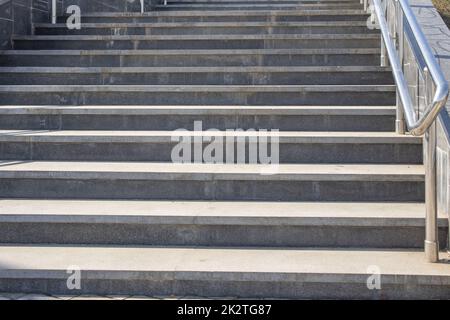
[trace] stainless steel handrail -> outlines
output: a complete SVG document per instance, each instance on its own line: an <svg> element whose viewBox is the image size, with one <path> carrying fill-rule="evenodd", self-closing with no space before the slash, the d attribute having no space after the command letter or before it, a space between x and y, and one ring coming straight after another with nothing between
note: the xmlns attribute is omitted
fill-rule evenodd
<svg viewBox="0 0 450 320"><path fill-rule="evenodd" d="M56 0L52 0L51 7L52 5L51 10L51 22L52 24L56 24L57 20L57 2Z"/></svg>
<svg viewBox="0 0 450 320"><path fill-rule="evenodd" d="M386 51L391 66L397 89L399 101L397 108L397 116L396 127L398 133L404 133L404 118L409 131L412 135L419 136L425 134L424 140L425 148L425 191L426 213L426 228L425 253L429 262L437 262L439 258L439 250L437 233L436 176L436 131L435 120L447 101L449 93L448 84L443 74L407 0L391 0L395 5L395 21L394 28L401 28L401 30L394 30L392 39L389 28L389 22L385 15L387 8L383 6L381 0L370 0L378 21L382 36L383 51ZM420 64L417 59L421 58L423 66L422 72L425 78L425 91L434 89L433 98L419 118L416 114L403 70L403 38L405 34L405 22L409 26L410 36L417 46L411 46L416 62ZM400 49L400 59L397 53L396 42L400 38ZM429 78L434 82L434 88L430 87L428 83ZM367 0L364 0L364 7L368 8Z"/></svg>
<svg viewBox="0 0 450 320"><path fill-rule="evenodd" d="M416 136L423 135L433 123L443 106L445 106L449 93L448 84L441 70L415 17L415 16L406 0L390 0L397 1L409 25L420 50L420 54L422 55L427 66L425 73L429 72L436 86L434 97L432 102L424 112L423 116L417 119L413 105L403 73L402 67L399 60L395 46L391 39L385 17L380 0L371 0L374 6L388 55L392 68L399 95L402 102L406 124L410 133Z"/></svg>

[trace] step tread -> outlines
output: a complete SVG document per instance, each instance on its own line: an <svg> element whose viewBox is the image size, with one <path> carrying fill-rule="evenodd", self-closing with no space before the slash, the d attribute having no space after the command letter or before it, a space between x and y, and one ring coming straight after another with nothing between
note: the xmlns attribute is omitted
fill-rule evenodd
<svg viewBox="0 0 450 320"><path fill-rule="evenodd" d="M177 50L163 49L115 50L100 50L96 49L92 50L83 50L73 49L61 50L57 49L53 50L0 50L0 55L75 55L79 56L94 55L247 55L284 54L302 54L306 55L317 54L378 54L382 51L378 48L328 48L306 49L225 49L221 50L207 49L175 49Z"/></svg>
<svg viewBox="0 0 450 320"><path fill-rule="evenodd" d="M314 132L305 131L303 132L298 131L294 132L282 131L278 132L266 131L256 131L252 132L244 131L187 131L174 133L174 131L135 131L87 130L0 130L0 142L16 142L20 141L25 142L104 142L151 143L170 143L173 136L230 137L249 137L253 136L264 137L278 137L279 143L334 143L395 144L399 143L406 144L422 144L422 138L409 135L400 135L393 132Z"/></svg>
<svg viewBox="0 0 450 320"><path fill-rule="evenodd" d="M231 11L224 10L218 11L210 10L212 11L204 10L156 11L140 13L136 12L89 12L83 13L83 17L109 17L116 18L127 17L136 18L151 17L174 16L243 16L282 16L287 15L292 16L337 15L341 16L350 15L360 15L367 16L368 14L362 9L317 9L303 10L297 9L295 10L247 10ZM65 15L60 17L61 18L67 17Z"/></svg>
<svg viewBox="0 0 450 320"><path fill-rule="evenodd" d="M103 22L97 23L83 23L83 28L113 28L117 27L124 28L137 28L144 27L148 28L173 27L246 27L284 27L325 26L367 26L367 22L363 21L341 21L338 20L334 21L304 21L300 22L290 21L264 22L184 22L157 22L153 23L145 22L130 23L124 22L107 23ZM35 23L34 28L46 28L57 29L61 28L66 29L67 25L63 23L52 24L50 23Z"/></svg>
<svg viewBox="0 0 450 320"><path fill-rule="evenodd" d="M296 164L263 165L259 164L199 164L191 163L187 164L152 162L94 162L60 161L0 161L0 178L62 178L93 179L97 178L112 179L128 179L145 180L150 179L171 180L175 179L200 180L255 180L316 181L415 181L420 182L424 181L424 165L382 164Z"/></svg>
<svg viewBox="0 0 450 320"><path fill-rule="evenodd" d="M106 92L169 92L173 91L178 92L275 92L373 92L395 92L397 86L393 85L0 85L0 93L29 92L97 92L101 91Z"/></svg>
<svg viewBox="0 0 450 320"><path fill-rule="evenodd" d="M333 4L293 4L287 3L289 4L182 4L156 5L154 9L160 12L175 11L197 11L201 10L208 11L214 10L227 11L236 11L251 10L255 11L260 10L267 10L278 11L291 9L294 10L341 10L344 6L340 4L339 5ZM344 8L349 9L359 10L361 6L358 4L347 4Z"/></svg>
<svg viewBox="0 0 450 320"><path fill-rule="evenodd" d="M89 73L176 73L182 73L223 72L242 73L261 72L279 73L317 72L391 72L390 68L377 66L241 66L219 66L217 67L0 67L0 73Z"/></svg>
<svg viewBox="0 0 450 320"><path fill-rule="evenodd" d="M170 114L179 115L281 115L340 115L344 116L349 115L394 115L396 111L396 106L357 106L353 107L339 106L266 106L262 107L256 106L178 106L154 106L150 105L144 106L135 106L131 105L123 106L22 106L0 106L0 115L41 114L49 115L53 114L78 115L84 114L119 115L166 115Z"/></svg>
<svg viewBox="0 0 450 320"><path fill-rule="evenodd" d="M56 278L67 279L67 266L78 266L83 272L85 278L96 279L121 278L142 280L144 272L146 279L185 280L265 281L326 282L337 282L366 283L369 266L376 265L382 273L383 284L403 284L407 280L411 281L411 276L418 284L450 285L450 269L447 264L428 264L420 250L371 250L351 249L331 250L297 249L195 248L95 246L13 245L2 245L0 249L0 278Z"/></svg>
<svg viewBox="0 0 450 320"><path fill-rule="evenodd" d="M154 40L239 40L269 40L290 39L323 40L327 39L332 40L359 39L371 39L375 40L380 38L379 34L365 33L360 34L356 33L350 34L264 34L260 35L252 34L244 36L231 34L229 35L167 35L16 35L12 37L12 40L22 40L45 41L49 40L70 41L97 41L102 40L106 41L137 40L149 41Z"/></svg>
<svg viewBox="0 0 450 320"><path fill-rule="evenodd" d="M255 225L286 226L340 226L373 227L378 226L391 227L424 227L425 204L421 203L321 202L255 202L235 201L231 202L209 201L136 201L102 200L56 200L2 199L0 203L0 222L5 223L17 222L22 223L106 223L117 224L124 223L220 225ZM443 213L439 218L439 226L447 226L449 220Z"/></svg>

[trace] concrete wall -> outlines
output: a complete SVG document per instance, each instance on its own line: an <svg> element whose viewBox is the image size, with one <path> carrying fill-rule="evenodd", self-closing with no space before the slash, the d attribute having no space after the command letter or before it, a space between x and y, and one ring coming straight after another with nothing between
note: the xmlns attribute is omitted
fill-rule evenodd
<svg viewBox="0 0 450 320"><path fill-rule="evenodd" d="M50 4L50 0L0 0L0 48L9 48L11 35L26 34L30 34L32 29L31 28L32 22L37 22L48 21L49 17Z"/></svg>
<svg viewBox="0 0 450 320"><path fill-rule="evenodd" d="M139 12L141 8L140 0L60 0L62 3L62 7L66 8L71 5L76 5L80 6L82 12ZM145 11L149 11L152 10L153 6L158 3L160 3L160 0L144 0ZM58 9L61 10L61 8Z"/></svg>
<svg viewBox="0 0 450 320"><path fill-rule="evenodd" d="M10 40L12 35L31 34L32 30L31 26L33 22L49 22L51 13L51 0L0 0L0 49L5 49L10 48L11 44ZM103 11L140 11L140 0L57 0L58 9L58 13L62 14L68 6L74 4L80 6L82 12ZM152 10L155 4L161 3L161 0L144 0L146 11Z"/></svg>

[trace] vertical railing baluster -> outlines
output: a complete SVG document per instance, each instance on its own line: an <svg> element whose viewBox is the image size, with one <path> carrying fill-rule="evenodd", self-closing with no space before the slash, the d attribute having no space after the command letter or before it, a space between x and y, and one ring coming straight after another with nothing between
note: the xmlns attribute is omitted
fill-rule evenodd
<svg viewBox="0 0 450 320"><path fill-rule="evenodd" d="M425 192L426 214L425 249L425 255L428 262L437 262L439 259L439 245L437 237L438 233L437 216L437 189L436 180L437 182L436 153L437 144L436 137L436 120L430 127L425 134L424 139L425 161ZM429 105L432 99L432 94L433 86L431 77L428 68L424 68L424 93L425 105Z"/></svg>
<svg viewBox="0 0 450 320"><path fill-rule="evenodd" d="M56 24L57 20L57 0L52 0L51 5L51 22L52 24Z"/></svg>
<svg viewBox="0 0 450 320"><path fill-rule="evenodd" d="M380 64L382 67L386 67L388 64L388 56L387 49L384 42L382 36L381 38L381 60ZM383 13L386 18L388 29L389 31L389 17L387 13L387 8L386 1L382 0L381 2Z"/></svg>
<svg viewBox="0 0 450 320"><path fill-rule="evenodd" d="M395 8L396 12L395 17L397 24L397 35L398 51L400 59L400 66L404 72L404 29L403 16L403 12L400 5L400 1L396 0L395 4ZM395 126L397 134L405 134L405 124L404 113L402 103L397 91L396 108L396 122Z"/></svg>

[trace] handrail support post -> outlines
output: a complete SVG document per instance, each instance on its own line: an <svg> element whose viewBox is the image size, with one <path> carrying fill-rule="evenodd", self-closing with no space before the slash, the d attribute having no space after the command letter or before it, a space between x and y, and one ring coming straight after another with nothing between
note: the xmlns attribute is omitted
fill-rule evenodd
<svg viewBox="0 0 450 320"><path fill-rule="evenodd" d="M388 63L388 59L389 61L387 49L383 39L383 37L381 37L381 54L380 59L381 57L380 66L383 67L387 67L389 62ZM382 10L383 14L387 19L387 9L388 7L385 1L383 0L381 0Z"/></svg>
<svg viewBox="0 0 450 320"><path fill-rule="evenodd" d="M433 263L438 262L439 258L439 246L437 237L438 233L437 218L437 206L436 183L436 125L434 122L427 131L424 137L425 159L425 193L426 213L426 217L425 221L426 225L425 246L425 253L427 261Z"/></svg>
<svg viewBox="0 0 450 320"><path fill-rule="evenodd" d="M395 5L395 16L396 22L395 26L396 26L395 34L396 44L399 56L400 66L403 71L404 61L404 36L403 13L398 0L396 0ZM399 134L404 135L406 131L405 114L404 114L402 102L398 91L397 91L396 114L396 121L395 125L396 133Z"/></svg>
<svg viewBox="0 0 450 320"><path fill-rule="evenodd" d="M51 5L51 22L52 24L56 24L57 22L57 0L52 0Z"/></svg>
<svg viewBox="0 0 450 320"><path fill-rule="evenodd" d="M402 104L398 91L397 93L396 113L395 129L397 134L404 135L406 131L406 129L405 118Z"/></svg>

